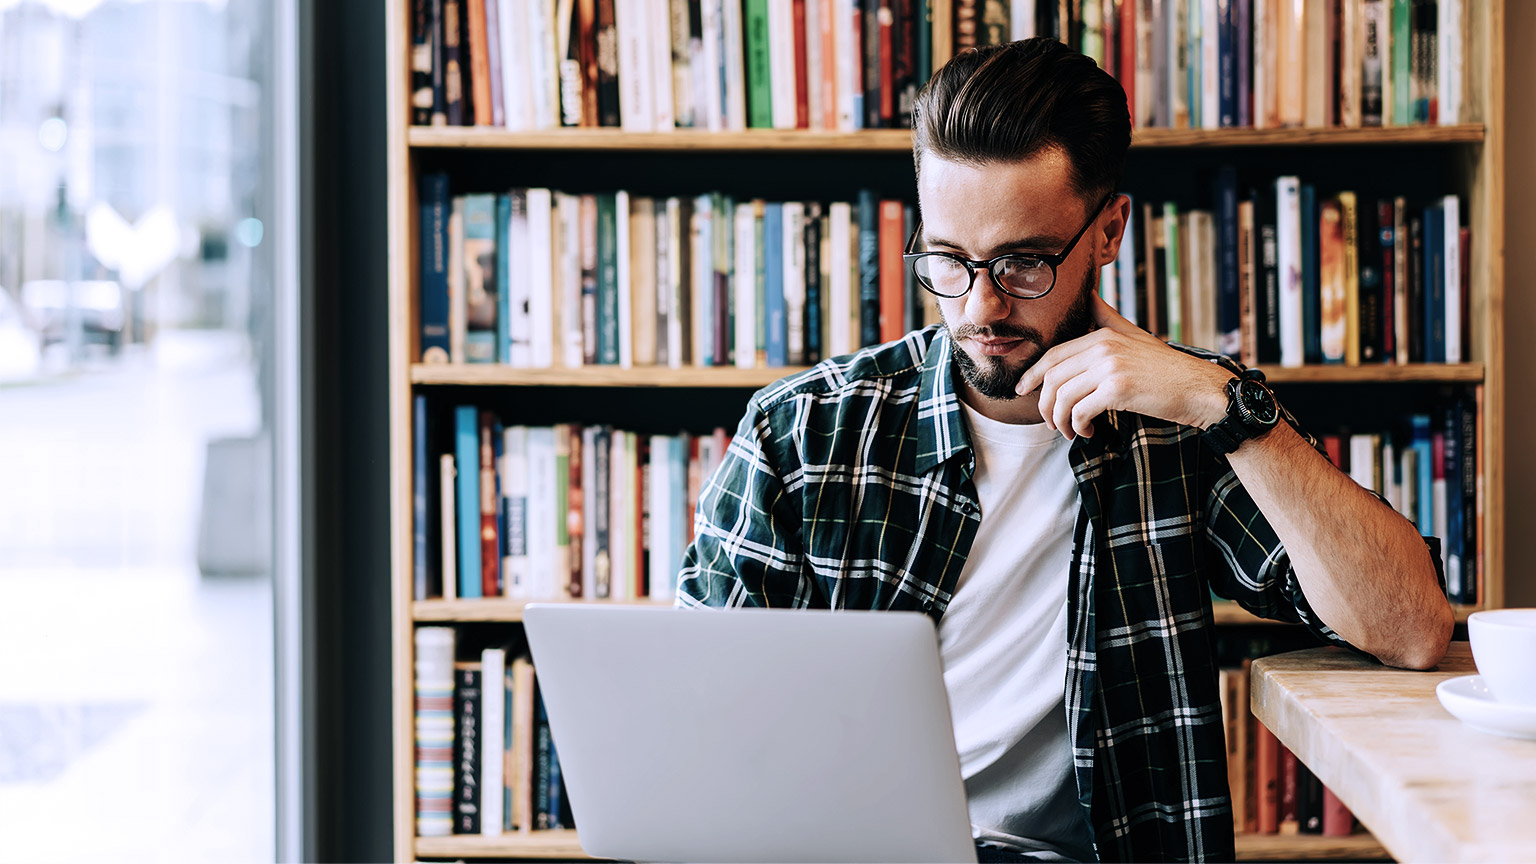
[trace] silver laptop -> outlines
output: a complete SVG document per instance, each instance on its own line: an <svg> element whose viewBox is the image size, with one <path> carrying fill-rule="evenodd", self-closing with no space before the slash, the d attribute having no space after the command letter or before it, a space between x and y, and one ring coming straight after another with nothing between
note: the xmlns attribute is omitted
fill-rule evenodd
<svg viewBox="0 0 1536 864"><path fill-rule="evenodd" d="M976 860L934 625L919 613L761 610L693 610L569 604L531 604L525 611L525 627L581 844L591 856L650 862L899 862Z"/></svg>

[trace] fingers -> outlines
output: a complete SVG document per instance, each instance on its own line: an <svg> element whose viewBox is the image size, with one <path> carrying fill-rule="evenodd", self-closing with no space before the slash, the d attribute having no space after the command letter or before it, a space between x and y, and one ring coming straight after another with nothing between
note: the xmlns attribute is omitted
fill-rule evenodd
<svg viewBox="0 0 1536 864"><path fill-rule="evenodd" d="M1016 390L1017 395L1026 395L1041 387L1047 375L1057 366L1099 344L1108 338L1108 331L1096 331L1089 334L1055 346L1041 356L1021 378Z"/></svg>
<svg viewBox="0 0 1536 864"><path fill-rule="evenodd" d="M1062 397L1061 390L1067 383L1094 370L1103 359L1103 352L1098 350L1083 350L1065 358L1054 364L1040 377L1039 392L1039 409L1046 422L1050 424L1059 401ZM1021 392L1027 395L1032 390ZM1058 428L1054 425L1050 428Z"/></svg>
<svg viewBox="0 0 1536 864"><path fill-rule="evenodd" d="M1050 428L1058 431L1069 440L1079 434L1092 435L1091 419L1099 412L1079 418L1078 409L1098 391L1101 379L1091 368L1063 382L1055 391L1050 409L1041 408L1042 415Z"/></svg>

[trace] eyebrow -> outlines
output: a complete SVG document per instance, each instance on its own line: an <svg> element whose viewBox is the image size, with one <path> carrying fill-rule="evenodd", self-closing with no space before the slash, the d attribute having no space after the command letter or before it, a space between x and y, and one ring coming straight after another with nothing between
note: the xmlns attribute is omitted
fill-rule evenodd
<svg viewBox="0 0 1536 864"><path fill-rule="evenodd" d="M1067 242L1065 238L1038 236L1031 236L996 245L990 251L999 254L1007 254L1011 251L1019 250L1052 254L1060 249ZM963 249L962 244L924 233L924 240L929 247L942 246L954 249Z"/></svg>

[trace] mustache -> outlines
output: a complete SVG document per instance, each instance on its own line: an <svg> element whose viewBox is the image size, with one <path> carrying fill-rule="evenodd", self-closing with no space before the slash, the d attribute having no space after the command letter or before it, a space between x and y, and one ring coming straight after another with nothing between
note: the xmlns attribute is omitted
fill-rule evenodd
<svg viewBox="0 0 1536 864"><path fill-rule="evenodd" d="M1044 338L1040 331L1028 326L1019 326L1004 323L982 327L970 324L963 324L953 329L952 333L953 339L960 340L969 338L1000 339L1004 340L1023 339L1043 344Z"/></svg>

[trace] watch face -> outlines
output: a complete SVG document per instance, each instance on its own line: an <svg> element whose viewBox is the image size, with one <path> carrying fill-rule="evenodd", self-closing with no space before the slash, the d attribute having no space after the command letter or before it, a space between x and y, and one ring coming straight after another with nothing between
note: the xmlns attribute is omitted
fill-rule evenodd
<svg viewBox="0 0 1536 864"><path fill-rule="evenodd" d="M1278 419L1278 406L1271 392L1257 381L1245 380L1239 384L1239 394L1242 405L1256 422L1263 425L1273 425Z"/></svg>

